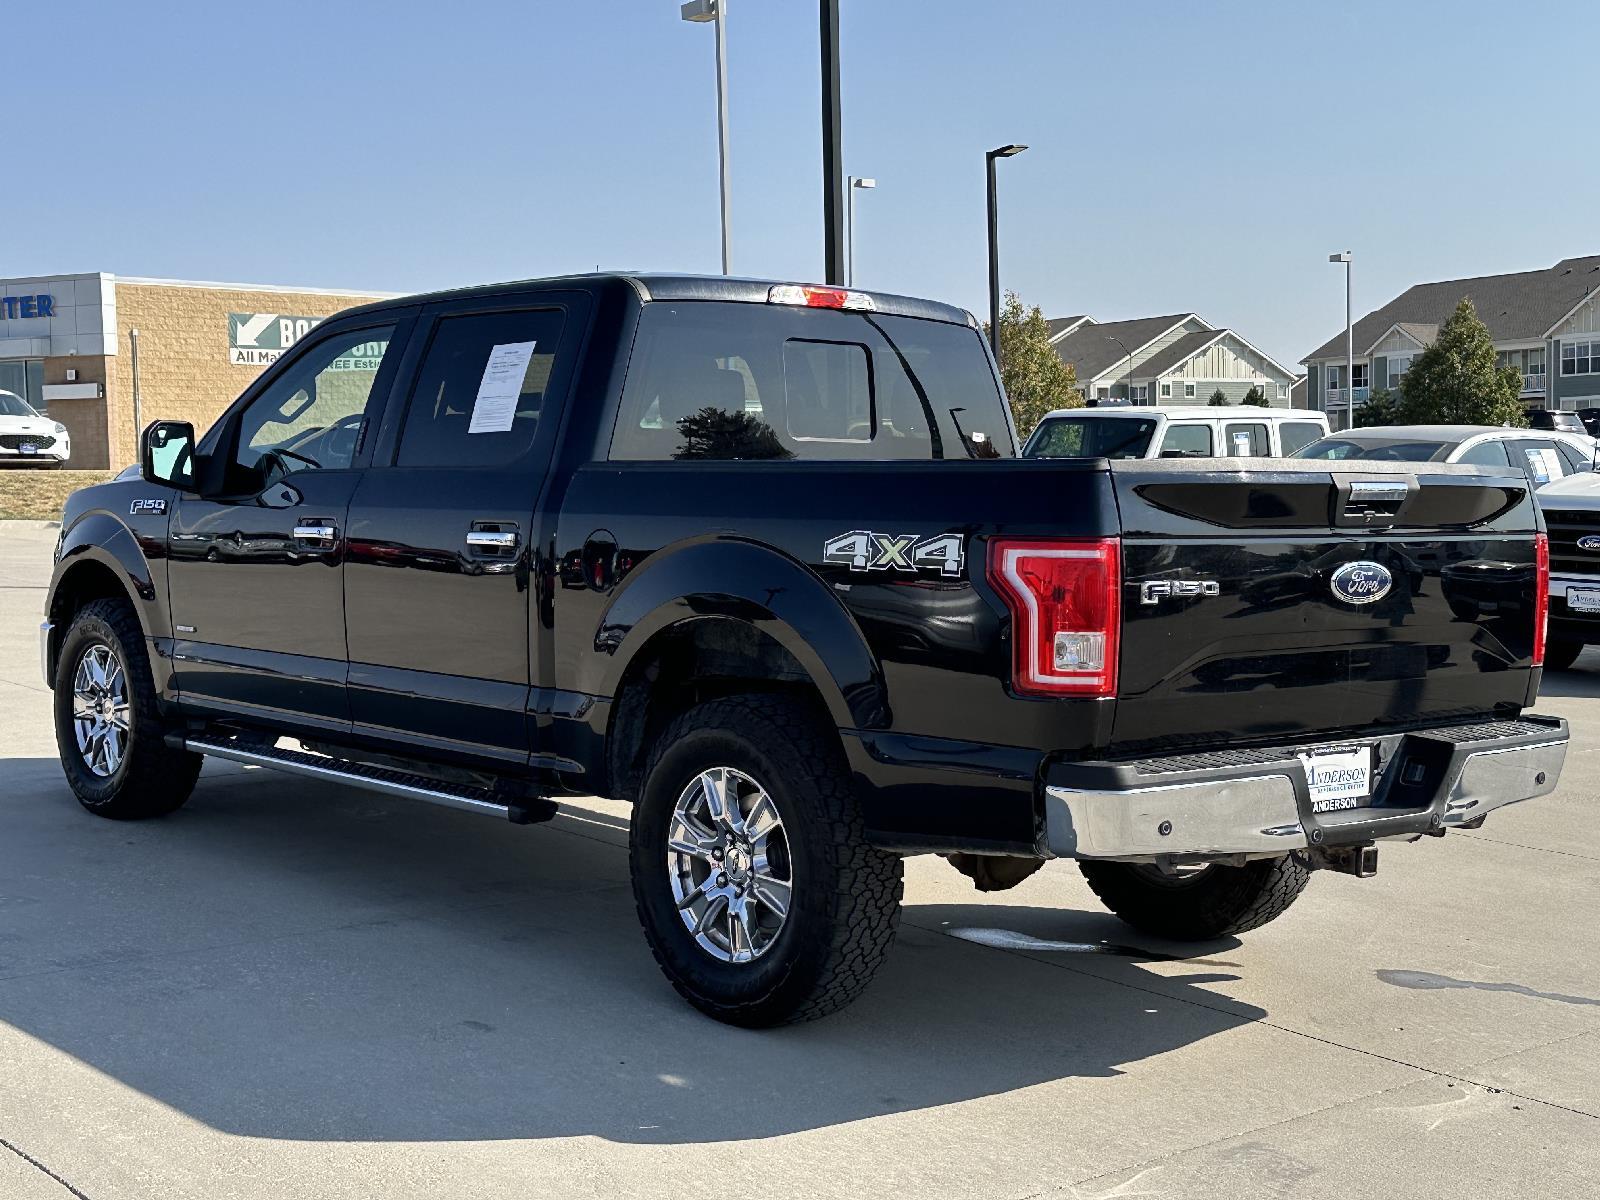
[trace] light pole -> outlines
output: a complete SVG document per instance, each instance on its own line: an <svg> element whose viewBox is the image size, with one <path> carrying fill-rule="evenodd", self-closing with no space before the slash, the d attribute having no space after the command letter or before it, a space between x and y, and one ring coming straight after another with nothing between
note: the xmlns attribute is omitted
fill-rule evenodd
<svg viewBox="0 0 1600 1200"><path fill-rule="evenodd" d="M1353 394L1353 315L1351 282L1352 260L1352 252L1344 251L1329 255L1328 262L1333 263L1342 263L1346 269L1346 340L1347 346L1345 387L1346 397L1346 429L1353 428L1354 399Z"/></svg>
<svg viewBox="0 0 1600 1200"><path fill-rule="evenodd" d="M683 20L695 23L713 22L715 26L715 44L718 122L722 274L730 275L731 255L730 209L730 191L725 53L725 15L727 0L689 0L681 5L680 13Z"/></svg>
<svg viewBox="0 0 1600 1200"><path fill-rule="evenodd" d="M847 215L847 262L846 283L853 286L854 262L854 233L856 224L855 209L855 194L857 189L875 189L876 183L874 178L849 176L849 185Z"/></svg>
<svg viewBox="0 0 1600 1200"><path fill-rule="evenodd" d="M1131 405L1133 401L1132 392L1133 356L1121 339L1111 335L1106 335L1106 340L1114 342L1121 348L1128 359L1128 364L1126 388L1126 401Z"/></svg>
<svg viewBox="0 0 1600 1200"><path fill-rule="evenodd" d="M986 152L987 215L990 321L990 338L993 355L998 366L1000 355L1000 335L999 330L1000 308L998 248L997 239L997 196L995 163L997 159L1015 156L1029 148L1021 144L1008 144Z"/></svg>

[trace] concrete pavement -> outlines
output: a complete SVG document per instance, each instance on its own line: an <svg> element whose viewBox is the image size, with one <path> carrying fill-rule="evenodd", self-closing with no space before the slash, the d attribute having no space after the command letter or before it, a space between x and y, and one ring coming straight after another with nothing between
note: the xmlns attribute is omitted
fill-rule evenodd
<svg viewBox="0 0 1600 1200"><path fill-rule="evenodd" d="M1243 939L1187 950L1142 938L1102 912L1071 865L1051 866L1014 891L983 897L940 860L910 861L904 925L888 965L865 997L842 1015L806 1027L758 1033L723 1028L688 1010L660 978L637 927L625 873L626 809L602 800L571 803L554 823L530 828L220 764L208 766L192 801L171 819L132 825L96 820L80 811L59 774L34 639L54 529L0 523L0 1197L681 1196L1479 1196L1588 1194L1600 1176L1600 854L1589 835L1600 749L1600 654L1550 681L1544 709L1574 720L1574 749L1557 795L1493 815L1483 830L1385 848L1376 880L1320 875L1286 918Z"/></svg>

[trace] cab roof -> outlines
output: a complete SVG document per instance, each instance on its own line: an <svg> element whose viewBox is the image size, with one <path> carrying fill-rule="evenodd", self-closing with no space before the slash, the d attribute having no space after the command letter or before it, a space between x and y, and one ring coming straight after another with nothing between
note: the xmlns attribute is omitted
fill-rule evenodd
<svg viewBox="0 0 1600 1200"><path fill-rule="evenodd" d="M365 313L454 300L574 289L589 290L619 284L632 290L641 303L668 301L717 301L767 304L771 288L778 285L824 288L834 286L797 281L695 274L599 272L520 280L451 289L387 299L345 311ZM876 313L936 320L979 328L977 320L970 312L955 306L929 300L857 288L845 289L871 297Z"/></svg>

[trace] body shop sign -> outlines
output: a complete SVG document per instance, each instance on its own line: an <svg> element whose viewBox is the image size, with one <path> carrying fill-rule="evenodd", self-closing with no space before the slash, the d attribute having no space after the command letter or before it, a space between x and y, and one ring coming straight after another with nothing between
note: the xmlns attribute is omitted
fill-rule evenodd
<svg viewBox="0 0 1600 1200"><path fill-rule="evenodd" d="M320 317L308 317L263 313L228 313L229 362L234 365L263 366L271 364L325 319ZM353 347L327 365L324 369L376 371L387 345L387 341L377 341Z"/></svg>
<svg viewBox="0 0 1600 1200"><path fill-rule="evenodd" d="M323 318L293 316L269 313L228 313L229 342L229 362L234 365L271 365L286 350L318 324Z"/></svg>

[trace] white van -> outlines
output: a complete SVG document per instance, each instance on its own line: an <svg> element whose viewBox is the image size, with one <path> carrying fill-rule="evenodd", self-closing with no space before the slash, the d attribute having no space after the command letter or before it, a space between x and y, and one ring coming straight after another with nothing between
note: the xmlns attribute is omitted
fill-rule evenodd
<svg viewBox="0 0 1600 1200"><path fill-rule="evenodd" d="M1022 451L1027 457L1092 457L1124 459L1195 457L1281 457L1328 435L1329 427L1324 413L1302 409L1274 409L1255 406L1126 406L1056 410L1044 416Z"/></svg>

